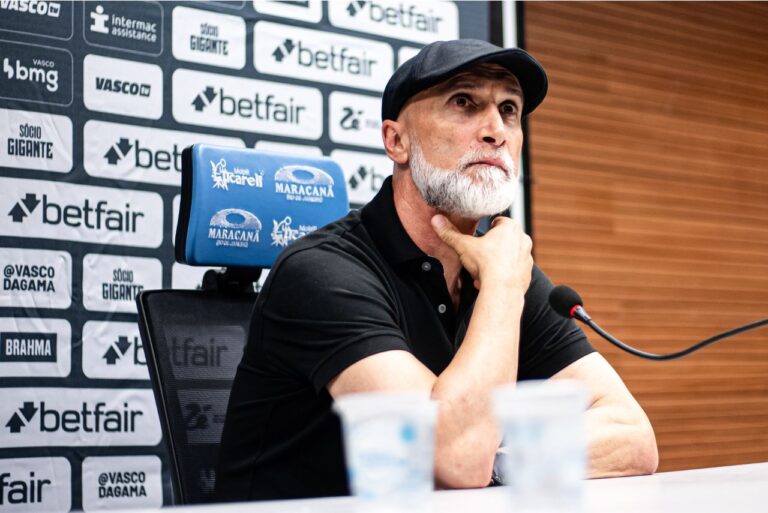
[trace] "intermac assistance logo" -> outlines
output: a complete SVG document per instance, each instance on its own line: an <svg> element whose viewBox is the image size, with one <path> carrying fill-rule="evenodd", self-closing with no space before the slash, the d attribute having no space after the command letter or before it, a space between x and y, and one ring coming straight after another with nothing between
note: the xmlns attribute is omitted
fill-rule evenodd
<svg viewBox="0 0 768 513"><path fill-rule="evenodd" d="M213 188L229 191L229 185L245 186L259 188L263 188L263 170L252 171L246 168L236 167L230 172L227 168L227 161L222 157L218 162L210 161L211 169L211 176L213 183Z"/></svg>
<svg viewBox="0 0 768 513"><path fill-rule="evenodd" d="M143 53L158 55L162 52L162 6L156 2L102 2L96 3L88 2L84 11L84 36L87 42L99 46L105 46L118 48L132 52Z"/></svg>
<svg viewBox="0 0 768 513"><path fill-rule="evenodd" d="M242 209L232 208L217 211L212 217L209 224L208 238L216 241L215 246L248 248L251 244L259 243L259 233L262 228L262 224L257 216L250 212Z"/></svg>
<svg viewBox="0 0 768 513"><path fill-rule="evenodd" d="M327 198L334 198L334 180L329 174L322 170L311 166L295 165L281 167L275 174L275 192L284 195L286 199L293 201L299 201L311 203L321 203Z"/></svg>
<svg viewBox="0 0 768 513"><path fill-rule="evenodd" d="M285 218L279 221L273 219L273 230L271 234L272 242L273 246L285 247L292 242L305 235L317 229L317 226L300 225L296 228L291 227L293 221L290 216L286 216Z"/></svg>

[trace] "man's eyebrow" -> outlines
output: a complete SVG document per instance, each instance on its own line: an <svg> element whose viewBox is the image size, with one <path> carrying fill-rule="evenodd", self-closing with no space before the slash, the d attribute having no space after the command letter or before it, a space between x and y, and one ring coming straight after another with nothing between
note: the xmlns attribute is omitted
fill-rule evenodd
<svg viewBox="0 0 768 513"><path fill-rule="evenodd" d="M448 80L440 87L441 92L448 92L455 89L478 89L478 84L473 80L471 75L467 74L468 75L459 75ZM499 80L505 81L505 85L508 92L523 97L523 91L519 85L509 80L504 80L503 78Z"/></svg>

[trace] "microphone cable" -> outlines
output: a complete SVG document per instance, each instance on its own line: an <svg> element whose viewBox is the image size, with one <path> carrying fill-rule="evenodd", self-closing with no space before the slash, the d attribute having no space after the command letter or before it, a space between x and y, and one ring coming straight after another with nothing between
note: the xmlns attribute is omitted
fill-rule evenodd
<svg viewBox="0 0 768 513"><path fill-rule="evenodd" d="M591 318L583 307L583 301L577 292L564 285L559 285L552 290L549 296L549 303L558 314L568 318L576 318L589 326L602 337L615 346L629 353L642 358L658 361L666 361L681 358L696 351L721 340L751 330L768 325L768 319L764 319L754 322L717 334L680 351L667 354L656 354L639 350L617 339L604 330L596 323Z"/></svg>

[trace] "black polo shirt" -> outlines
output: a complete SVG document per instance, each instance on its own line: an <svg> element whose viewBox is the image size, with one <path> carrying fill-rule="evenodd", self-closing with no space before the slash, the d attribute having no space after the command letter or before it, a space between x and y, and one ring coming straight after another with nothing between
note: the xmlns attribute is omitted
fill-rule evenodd
<svg viewBox="0 0 768 513"><path fill-rule="evenodd" d="M350 365L370 355L389 350L409 351L438 376L448 366L464 337L478 292L465 272L458 310L454 311L440 262L422 252L408 236L395 211L391 179L387 179L379 193L367 206L297 241L283 252L274 265L255 306L245 353L234 382L224 429L216 485L220 500L254 500L344 495L349 494L339 420L331 410L332 400L326 388L327 383ZM552 311L546 301L553 284L535 266L522 315L518 379L547 378L593 350L580 328Z"/></svg>

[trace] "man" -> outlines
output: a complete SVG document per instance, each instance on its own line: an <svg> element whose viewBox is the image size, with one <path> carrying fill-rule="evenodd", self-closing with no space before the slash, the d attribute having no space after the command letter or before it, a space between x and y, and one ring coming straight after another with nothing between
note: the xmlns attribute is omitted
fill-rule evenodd
<svg viewBox="0 0 768 513"><path fill-rule="evenodd" d="M382 101L382 135L387 154L394 163L393 175L367 206L299 240L279 257L255 306L248 344L233 387L223 438L216 493L224 500L270 499L348 494L339 422L331 410L333 399L352 392L423 390L439 401L435 456L435 484L448 488L483 487L491 481L494 458L501 441L489 403L490 389L522 378L571 378L584 382L592 395L587 415L591 477L653 473L659 457L649 420L611 367L591 346L575 322L558 317L546 303L552 284L532 262L530 238L510 219L497 216L484 236L474 236L480 218L506 210L514 197L522 139L521 117L534 109L546 95L547 77L537 61L520 49L505 50L480 40L459 40L431 44L397 70L386 87Z"/></svg>

